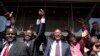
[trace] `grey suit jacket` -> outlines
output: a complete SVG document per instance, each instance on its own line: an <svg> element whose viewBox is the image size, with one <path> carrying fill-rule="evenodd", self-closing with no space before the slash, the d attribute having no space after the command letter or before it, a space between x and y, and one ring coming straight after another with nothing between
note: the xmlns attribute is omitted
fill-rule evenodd
<svg viewBox="0 0 100 56"><path fill-rule="evenodd" d="M33 39L32 38L31 43L29 47L29 50L30 56L35 56L35 46L34 45L35 39Z"/></svg>
<svg viewBox="0 0 100 56"><path fill-rule="evenodd" d="M61 41L62 45L62 56L71 56L71 53L69 45L67 42L68 41ZM54 40L52 38L48 37L46 50L45 51L44 56L49 56L50 52L51 46Z"/></svg>
<svg viewBox="0 0 100 56"><path fill-rule="evenodd" d="M11 48L8 53L8 56L29 56L28 48L27 47L24 43L18 41L14 41L14 42Z"/></svg>

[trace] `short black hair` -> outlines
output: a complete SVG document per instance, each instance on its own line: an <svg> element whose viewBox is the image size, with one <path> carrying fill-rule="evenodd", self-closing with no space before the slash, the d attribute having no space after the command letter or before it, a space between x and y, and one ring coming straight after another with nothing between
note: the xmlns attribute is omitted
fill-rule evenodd
<svg viewBox="0 0 100 56"><path fill-rule="evenodd" d="M15 33L17 36L17 30L14 28L7 28L5 32L6 32L10 29L12 29Z"/></svg>

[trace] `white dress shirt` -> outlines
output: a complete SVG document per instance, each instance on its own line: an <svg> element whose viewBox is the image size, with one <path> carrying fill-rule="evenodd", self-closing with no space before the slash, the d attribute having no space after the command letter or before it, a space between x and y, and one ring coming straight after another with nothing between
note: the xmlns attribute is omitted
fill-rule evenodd
<svg viewBox="0 0 100 56"><path fill-rule="evenodd" d="M26 42L28 41L23 42L29 47L31 43L31 41Z"/></svg>
<svg viewBox="0 0 100 56"><path fill-rule="evenodd" d="M56 45L57 45L56 41L54 41L51 46L50 52L50 56L55 56L56 50ZM59 41L60 51L60 56L62 56L62 46L61 41Z"/></svg>
<svg viewBox="0 0 100 56"><path fill-rule="evenodd" d="M40 19L37 19L36 24L37 25L41 24L40 23Z"/></svg>
<svg viewBox="0 0 100 56"><path fill-rule="evenodd" d="M100 50L97 54L97 56L100 56Z"/></svg>
<svg viewBox="0 0 100 56"><path fill-rule="evenodd" d="M3 56L5 50L7 46L7 43L2 50L1 54L0 55L1 56ZM8 53L11 48L13 44L14 43L10 43L10 45L8 51Z"/></svg>

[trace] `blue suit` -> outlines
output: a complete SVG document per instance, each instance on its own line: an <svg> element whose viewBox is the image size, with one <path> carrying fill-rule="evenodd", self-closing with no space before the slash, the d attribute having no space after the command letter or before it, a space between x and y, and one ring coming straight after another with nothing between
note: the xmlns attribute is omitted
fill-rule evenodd
<svg viewBox="0 0 100 56"><path fill-rule="evenodd" d="M62 56L71 56L71 53L69 45L66 40L61 40L62 46ZM48 37L47 40L47 44L46 49L44 55L45 56L49 56L50 54L51 46L55 39L53 39L50 37Z"/></svg>

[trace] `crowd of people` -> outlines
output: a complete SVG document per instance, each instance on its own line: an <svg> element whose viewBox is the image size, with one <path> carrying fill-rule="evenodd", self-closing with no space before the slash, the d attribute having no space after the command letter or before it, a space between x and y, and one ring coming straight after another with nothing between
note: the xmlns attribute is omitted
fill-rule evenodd
<svg viewBox="0 0 100 56"><path fill-rule="evenodd" d="M80 19L79 21L82 25L82 31L81 36L77 36L73 33L72 28L66 29L66 33L68 33L68 35L67 36L63 36L62 31L62 30L58 28L54 28L56 29L49 35L51 36L45 36L45 31L46 27L45 29L46 24L45 19L45 11L43 9L39 9L39 13L38 11L39 16L36 22L36 35L35 35L31 26L25 31L23 31L23 37L22 35L20 39L17 33L17 30L15 28L15 21L13 15L12 17L13 12L7 12L5 15L6 19L7 17L7 22L5 32L4 30L3 35L1 31L0 36L0 56L41 56L39 55L46 56L100 56L100 27L97 22L93 22L92 25L93 27L90 32L89 30L85 23L83 19ZM41 48L42 46L42 50L40 50Z"/></svg>

